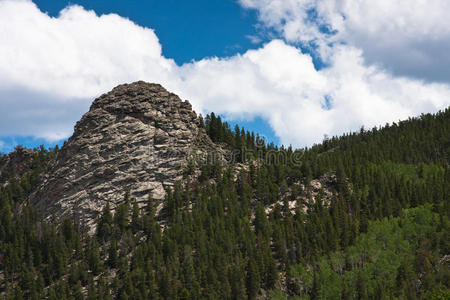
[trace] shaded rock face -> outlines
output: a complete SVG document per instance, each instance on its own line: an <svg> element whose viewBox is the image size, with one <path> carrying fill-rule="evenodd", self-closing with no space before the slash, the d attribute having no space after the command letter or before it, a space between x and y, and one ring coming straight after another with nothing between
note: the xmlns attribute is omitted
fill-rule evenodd
<svg viewBox="0 0 450 300"><path fill-rule="evenodd" d="M198 157L205 156L215 151L216 146L199 126L199 120L188 101L183 102L174 94L168 92L160 84L151 84L142 82L120 85L95 100L90 109L75 126L74 134L63 146L37 189L31 196L30 201L48 216L71 217L89 225L109 201L112 209L123 201L125 192L129 189L131 196L141 203L147 200L149 195L160 200L164 198L166 188L183 178L183 171L193 154Z"/></svg>
<svg viewBox="0 0 450 300"><path fill-rule="evenodd" d="M20 178L25 172L29 171L32 165L35 154L35 150L28 149L21 147L16 147L15 151L4 155L0 157L0 185L7 185L7 177L14 176Z"/></svg>

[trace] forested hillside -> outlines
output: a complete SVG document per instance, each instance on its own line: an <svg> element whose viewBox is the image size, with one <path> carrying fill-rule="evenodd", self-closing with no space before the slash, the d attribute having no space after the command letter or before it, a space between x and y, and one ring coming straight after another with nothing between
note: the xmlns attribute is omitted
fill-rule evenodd
<svg viewBox="0 0 450 300"><path fill-rule="evenodd" d="M37 149L31 169L18 179L12 173L7 184L0 189L0 292L5 299L291 299L450 299L450 108L434 115L429 114L394 124L324 140L322 144L306 149L281 148L267 144L255 134L238 127L232 129L214 114L205 117L201 125L214 142L232 150L229 164L190 164L185 171L185 180L168 191L161 211L157 210L157 202L150 197L141 210L127 190L123 190L124 200L113 212L108 205L98 218L95 234L91 235L72 218L52 223L45 222L27 201L39 175L58 150ZM197 179L191 181L189 174L199 172Z"/></svg>

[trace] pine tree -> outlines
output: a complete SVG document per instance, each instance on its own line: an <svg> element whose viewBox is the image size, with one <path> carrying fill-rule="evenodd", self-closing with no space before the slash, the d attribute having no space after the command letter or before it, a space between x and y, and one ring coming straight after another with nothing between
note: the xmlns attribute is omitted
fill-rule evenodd
<svg viewBox="0 0 450 300"><path fill-rule="evenodd" d="M142 225L140 215L140 210L138 205L136 201L134 201L133 204L131 222L131 228L133 232L136 232L142 229Z"/></svg>
<svg viewBox="0 0 450 300"><path fill-rule="evenodd" d="M248 296L249 299L256 299L256 297L258 293L260 285L260 277L258 268L254 259L250 258L247 265L247 277L246 284Z"/></svg>
<svg viewBox="0 0 450 300"><path fill-rule="evenodd" d="M110 268L114 268L117 266L118 260L117 248L117 244L116 240L112 240L108 251L108 258L107 263Z"/></svg>
<svg viewBox="0 0 450 300"><path fill-rule="evenodd" d="M112 231L111 227L113 222L113 218L110 207L109 203L109 201L103 209L101 217L98 223L97 230L97 236L99 239L104 241L109 239L112 232Z"/></svg>

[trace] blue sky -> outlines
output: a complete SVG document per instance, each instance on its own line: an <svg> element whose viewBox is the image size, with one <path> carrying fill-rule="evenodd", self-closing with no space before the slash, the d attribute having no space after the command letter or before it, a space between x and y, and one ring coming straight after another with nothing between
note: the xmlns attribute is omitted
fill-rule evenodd
<svg viewBox="0 0 450 300"><path fill-rule="evenodd" d="M57 16L62 9L69 5L78 4L89 10L93 10L98 14L115 13L127 18L140 25L154 29L163 47L163 55L174 59L179 65L192 60L199 60L205 57L218 56L231 56L245 51L250 48L256 48L256 45L252 43L248 36L256 36L258 32L256 12L244 9L234 0L197 0L181 1L177 0L105 1L101 0L91 1L65 1L39 0L35 2L41 10L48 12L51 16Z"/></svg>
<svg viewBox="0 0 450 300"><path fill-rule="evenodd" d="M190 1L180 0L114 1L62 1L0 0L0 111L4 112L0 121L0 152L10 152L18 143L28 147L60 144L72 134L73 126L89 108L91 101L121 83L142 80L159 83L182 98L190 101L198 113L216 112L233 124L238 123L276 143L301 147L321 142L324 135L332 136L358 130L362 126L368 128L443 109L450 105L450 20L446 14L450 9L449 0L409 0L406 8L402 1L383 0L355 2L347 6L347 0L230 0Z"/></svg>

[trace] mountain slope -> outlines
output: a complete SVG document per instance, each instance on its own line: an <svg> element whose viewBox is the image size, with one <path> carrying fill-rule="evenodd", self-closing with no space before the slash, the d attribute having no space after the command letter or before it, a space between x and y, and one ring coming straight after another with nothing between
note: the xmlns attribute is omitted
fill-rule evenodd
<svg viewBox="0 0 450 300"><path fill-rule="evenodd" d="M188 164L189 176L168 187L163 200L145 198L140 205L130 197L117 196L118 202L105 205L97 221L96 231L89 234L79 225L79 215L60 215L59 222L47 222L26 199L30 191L40 188L27 172L18 179L5 178L13 184L0 188L0 295L7 299L280 299L447 299L450 292L450 277L448 265L450 250L450 170L449 163L450 109L433 115L425 115L392 125L333 138L309 149L278 148L260 141L259 137L238 128L233 131L215 115L205 117L205 132L217 143L232 149L237 163L221 164ZM80 124L97 124L95 119L85 123L83 118L69 144L86 139L98 150L97 140L84 132L102 132L97 127ZM66 152L60 151L50 170L57 170L68 160L75 169L77 163L66 156L72 147L65 146ZM51 152L36 149L37 157L43 157L42 166L52 160ZM111 182L103 178L94 180L90 187ZM209 139L205 139L202 154L211 145ZM46 171L47 181L52 182L53 173ZM132 92L133 100L141 92ZM203 132L201 119L198 132ZM126 111L134 118L135 111Z"/></svg>

